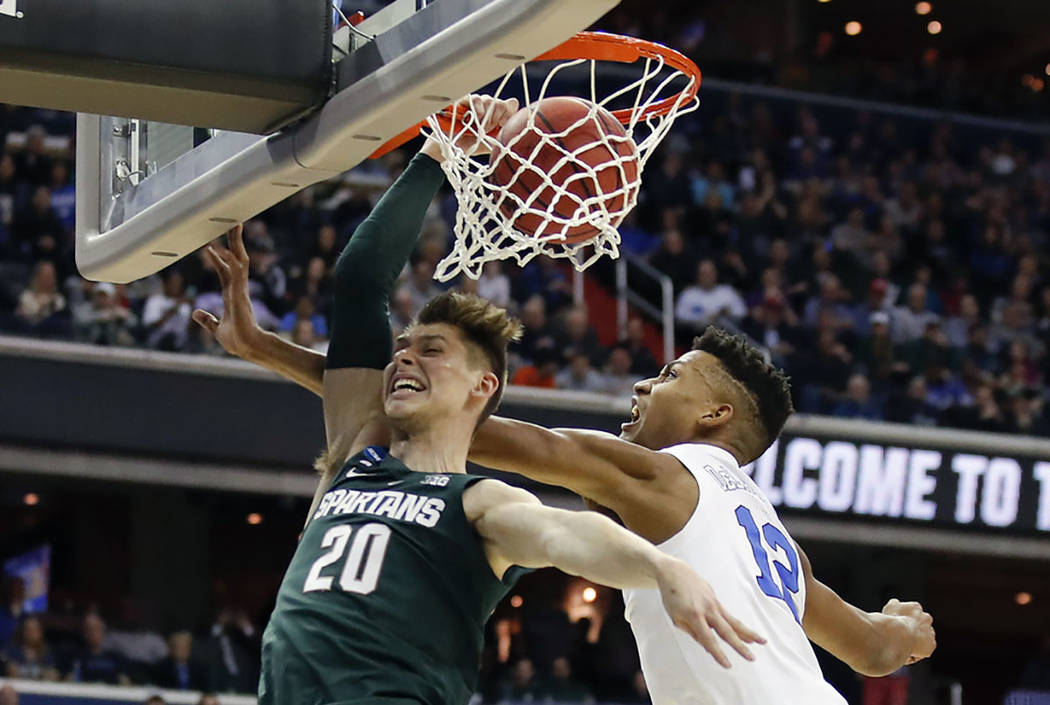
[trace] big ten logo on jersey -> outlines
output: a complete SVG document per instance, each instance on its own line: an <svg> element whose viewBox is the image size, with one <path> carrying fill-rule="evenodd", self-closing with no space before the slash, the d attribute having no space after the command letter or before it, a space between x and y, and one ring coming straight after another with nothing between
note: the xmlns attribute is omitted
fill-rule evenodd
<svg viewBox="0 0 1050 705"><path fill-rule="evenodd" d="M24 13L18 9L18 0L0 0L0 15L4 15L20 19L24 16Z"/></svg>
<svg viewBox="0 0 1050 705"><path fill-rule="evenodd" d="M427 475L421 482L420 484L438 487L446 487L449 483L449 477L446 475Z"/></svg>

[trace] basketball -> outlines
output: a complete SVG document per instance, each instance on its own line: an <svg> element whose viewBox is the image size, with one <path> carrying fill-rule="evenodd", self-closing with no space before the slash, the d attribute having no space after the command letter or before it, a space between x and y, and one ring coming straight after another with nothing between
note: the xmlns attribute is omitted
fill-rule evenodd
<svg viewBox="0 0 1050 705"><path fill-rule="evenodd" d="M614 213L611 225L616 228L636 197L639 184L637 147L618 120L607 110L587 100L567 97L551 97L517 111L502 127L497 140L508 149L497 154L492 168L491 182L507 191L500 202L500 210L520 233L537 236L563 235L567 243L584 243L599 234L601 230L589 221L565 227L570 221L589 216L596 218L606 211Z"/></svg>

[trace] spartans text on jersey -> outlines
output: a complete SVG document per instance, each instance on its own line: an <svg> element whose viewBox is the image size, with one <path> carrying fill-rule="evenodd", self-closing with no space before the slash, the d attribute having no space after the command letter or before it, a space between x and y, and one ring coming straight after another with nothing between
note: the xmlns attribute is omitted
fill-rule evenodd
<svg viewBox="0 0 1050 705"><path fill-rule="evenodd" d="M373 491L348 490L340 488L328 491L324 496L313 518L350 514L364 514L386 517L431 528L435 527L445 508L444 499L391 490Z"/></svg>

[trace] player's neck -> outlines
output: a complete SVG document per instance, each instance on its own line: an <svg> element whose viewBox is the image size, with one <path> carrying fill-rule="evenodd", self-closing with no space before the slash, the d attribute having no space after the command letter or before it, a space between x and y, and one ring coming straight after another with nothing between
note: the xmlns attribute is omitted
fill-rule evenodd
<svg viewBox="0 0 1050 705"><path fill-rule="evenodd" d="M432 424L423 429L403 430L394 430L391 439L390 454L400 460L405 466L414 471L433 473L465 473L467 456L471 437L469 433L458 433L442 424Z"/></svg>

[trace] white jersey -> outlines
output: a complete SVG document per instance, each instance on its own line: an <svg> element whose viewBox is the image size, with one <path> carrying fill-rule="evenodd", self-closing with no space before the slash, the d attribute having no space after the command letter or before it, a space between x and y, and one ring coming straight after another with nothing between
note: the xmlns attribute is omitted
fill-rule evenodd
<svg viewBox="0 0 1050 705"><path fill-rule="evenodd" d="M637 642L643 671L654 705L765 705L772 702L788 705L845 705L846 701L824 680L813 650L801 626L805 597L805 584L797 549L770 503L729 452L707 444L683 444L661 450L676 457L696 479L700 498L692 516L678 533L658 546L661 550L686 562L712 585L719 600L731 614L766 638L767 643L752 648L757 660L750 662L724 647L733 667L726 671L687 634L674 627L664 610L658 590L624 590L626 612Z"/></svg>

